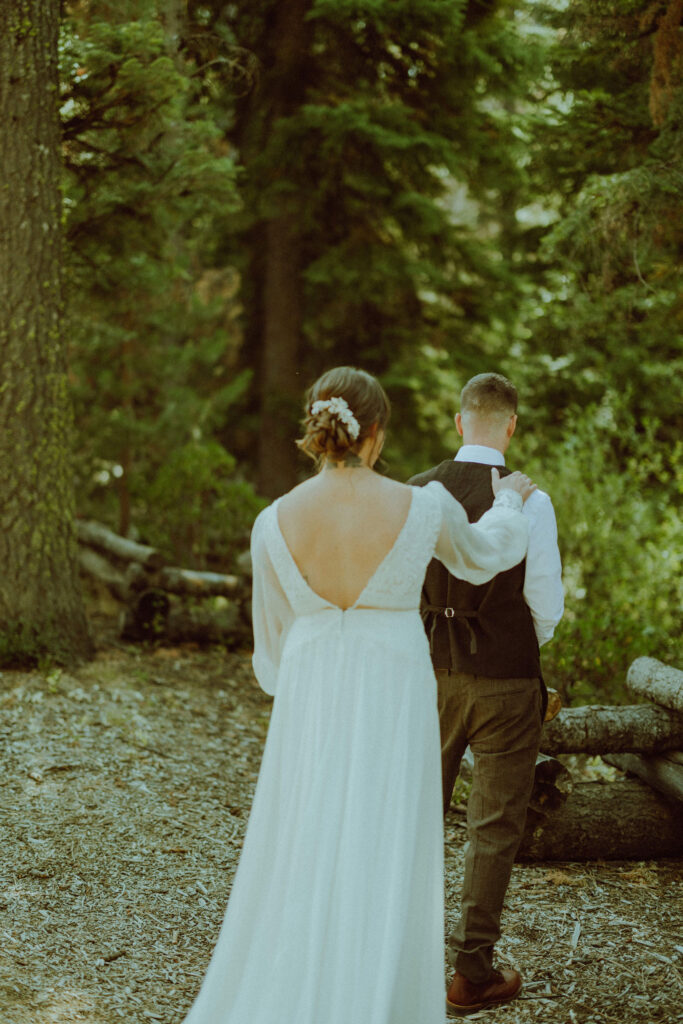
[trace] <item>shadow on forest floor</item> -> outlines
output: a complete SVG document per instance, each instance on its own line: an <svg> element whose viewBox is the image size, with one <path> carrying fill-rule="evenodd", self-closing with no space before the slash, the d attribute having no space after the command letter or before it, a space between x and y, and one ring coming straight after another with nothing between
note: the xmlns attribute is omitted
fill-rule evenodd
<svg viewBox="0 0 683 1024"><path fill-rule="evenodd" d="M113 642L102 644L94 661L73 673L0 673L0 726L5 766L0 785L2 891L0 895L0 1000L3 1024L150 1024L179 1024L196 993L217 936L242 841L269 717L270 701L254 684L248 655L211 650L125 647ZM511 1005L469 1017L518 1024L534 1021L558 1024L650 1024L678 1020L683 996L680 861L517 865L508 895L498 959L524 971L525 996ZM460 817L452 812L446 822L446 917L450 925L457 911L464 836Z"/></svg>

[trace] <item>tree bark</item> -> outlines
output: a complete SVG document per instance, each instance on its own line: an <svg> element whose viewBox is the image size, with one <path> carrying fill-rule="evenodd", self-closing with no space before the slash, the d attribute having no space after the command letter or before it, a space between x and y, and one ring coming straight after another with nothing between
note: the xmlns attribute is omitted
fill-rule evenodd
<svg viewBox="0 0 683 1024"><path fill-rule="evenodd" d="M4 376L0 390L0 476L3 482L0 503L0 656L5 663L31 663L46 654L68 662L92 653L79 583L74 520L74 503L70 463L71 419L61 318L61 204L59 184L58 65L59 0L6 0L0 7L0 104L2 180L0 190L0 354Z"/></svg>
<svg viewBox="0 0 683 1024"><path fill-rule="evenodd" d="M298 376L302 319L299 244L292 216L283 216L268 223L265 230L265 268L261 382L261 412L259 426L259 491L271 497L281 496L296 483L298 458L293 431L297 409L301 404L303 389Z"/></svg>
<svg viewBox="0 0 683 1024"><path fill-rule="evenodd" d="M654 658L640 657L631 664L627 674L627 687L634 694L638 696L645 696L663 707L683 713L683 671L663 663Z"/></svg>
<svg viewBox="0 0 683 1024"><path fill-rule="evenodd" d="M263 226L263 302L260 371L259 488L266 495L277 497L292 487L297 481L298 454L294 442L295 423L300 414L304 388L300 375L301 330L303 320L301 230L297 216L286 208L287 198L280 200L282 208L268 219ZM286 0L276 6L272 30L272 64L262 88L270 98L266 132L272 132L279 120L294 114L302 102L306 91L305 71L310 30L306 15L311 6L310 0Z"/></svg>
<svg viewBox="0 0 683 1024"><path fill-rule="evenodd" d="M606 762L622 770L636 775L655 789L667 796L683 802L683 764L670 755L665 754L653 757L645 757L635 754L612 754L602 756Z"/></svg>
<svg viewBox="0 0 683 1024"><path fill-rule="evenodd" d="M630 780L603 784L594 782L576 784L565 804L542 821L536 821L526 829L516 859L520 861L541 860L647 859L678 856L683 852L683 807L655 792L643 782Z"/></svg>
<svg viewBox="0 0 683 1024"><path fill-rule="evenodd" d="M541 750L547 754L574 753L599 754L626 752L656 753L665 750L683 747L683 716L663 708L644 704L617 707L593 705L562 710L552 721L545 724L541 741Z"/></svg>

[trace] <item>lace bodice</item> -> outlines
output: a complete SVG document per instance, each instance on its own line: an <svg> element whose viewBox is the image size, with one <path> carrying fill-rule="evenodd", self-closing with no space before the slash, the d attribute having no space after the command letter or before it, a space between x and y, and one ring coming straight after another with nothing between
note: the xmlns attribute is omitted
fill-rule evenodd
<svg viewBox="0 0 683 1024"><path fill-rule="evenodd" d="M487 582L495 574L511 567L524 557L528 537L526 519L521 513L521 497L510 490L500 491L492 508L475 524L469 524L464 508L436 481L422 488L414 487L408 516L392 547L370 578L349 611L360 608L370 608L387 611L417 611L426 568L433 556L439 558L454 575L476 584ZM260 683L267 692L274 693L280 657L287 634L295 619L332 609L342 614L340 609L314 592L301 574L286 544L278 523L276 501L257 516L252 533L252 556L254 579L252 614L254 630L254 669Z"/></svg>

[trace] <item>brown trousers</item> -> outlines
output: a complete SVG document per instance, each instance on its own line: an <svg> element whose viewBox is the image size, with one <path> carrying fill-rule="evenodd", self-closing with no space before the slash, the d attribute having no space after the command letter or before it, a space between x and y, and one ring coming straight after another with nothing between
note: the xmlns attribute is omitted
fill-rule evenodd
<svg viewBox="0 0 683 1024"><path fill-rule="evenodd" d="M500 918L514 860L524 828L526 811L531 792L542 727L542 699L539 679L517 678L497 679L467 674L437 670L438 693L442 750L444 813L448 810L462 755L469 744L474 758L472 785L467 807L467 839L460 919L448 939L449 958L453 966L474 983L485 981L492 971L493 946L500 936Z"/></svg>

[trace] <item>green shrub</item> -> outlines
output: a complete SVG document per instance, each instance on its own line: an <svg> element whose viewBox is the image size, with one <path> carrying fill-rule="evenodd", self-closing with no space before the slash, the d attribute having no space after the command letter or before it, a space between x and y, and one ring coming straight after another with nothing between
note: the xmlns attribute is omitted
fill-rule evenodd
<svg viewBox="0 0 683 1024"><path fill-rule="evenodd" d="M649 436L642 436L639 456L632 459L624 472L620 470L597 410L583 410L579 431L554 452L552 463L533 454L523 464L540 486L551 494L557 517L565 590L566 612L553 640L542 650L545 681L560 690L572 704L631 701L624 686L627 669L634 659L645 654L683 667L683 643L681 637L683 523L675 500L682 490L681 446L669 452L656 447ZM532 438L521 446L534 448Z"/></svg>
<svg viewBox="0 0 683 1024"><path fill-rule="evenodd" d="M251 485L235 476L235 459L216 441L193 441L173 451L157 474L146 495L147 511L145 526L148 540L162 549L177 563L187 567L228 571L234 557L246 546L253 519L266 503L257 497Z"/></svg>

